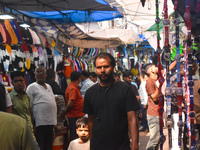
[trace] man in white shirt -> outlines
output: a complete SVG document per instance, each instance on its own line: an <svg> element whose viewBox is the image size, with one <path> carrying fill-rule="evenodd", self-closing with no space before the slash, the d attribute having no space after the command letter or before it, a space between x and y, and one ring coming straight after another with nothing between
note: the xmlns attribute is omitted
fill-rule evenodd
<svg viewBox="0 0 200 150"><path fill-rule="evenodd" d="M45 83L46 75L46 69L42 66L37 66L35 72L36 82L33 83L28 86L26 91L27 93L30 97L30 104L31 110L33 117L33 126L36 127L36 138L40 148L40 150L51 150L53 145L53 129L54 127L57 123L57 108L55 98L52 89L50 85Z"/></svg>
<svg viewBox="0 0 200 150"><path fill-rule="evenodd" d="M148 96L146 90L146 83L147 75L144 74L146 73L141 72L140 75L140 79L141 83L138 91L139 93L141 103L142 109L142 120L141 124L142 126L138 129L141 131L147 131L149 130L147 122L147 116L148 100Z"/></svg>

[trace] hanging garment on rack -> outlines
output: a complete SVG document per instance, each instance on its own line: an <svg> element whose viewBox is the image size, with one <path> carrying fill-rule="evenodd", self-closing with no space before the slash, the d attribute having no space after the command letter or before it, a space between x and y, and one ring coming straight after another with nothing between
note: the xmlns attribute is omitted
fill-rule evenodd
<svg viewBox="0 0 200 150"><path fill-rule="evenodd" d="M15 22L16 26L18 30L20 37L22 41L23 43L24 41L24 39L23 39L21 31L16 21Z"/></svg>
<svg viewBox="0 0 200 150"><path fill-rule="evenodd" d="M3 38L1 34L1 30L0 33L0 43L4 42L3 41Z"/></svg>
<svg viewBox="0 0 200 150"><path fill-rule="evenodd" d="M28 71L29 70L31 66L31 57L29 51L28 46L24 44L25 45L21 45L22 48L24 52L25 56L25 63L26 61L25 66Z"/></svg>
<svg viewBox="0 0 200 150"><path fill-rule="evenodd" d="M50 68L54 69L54 61L52 53L52 50L51 49L46 47L47 54L48 64L48 68Z"/></svg>
<svg viewBox="0 0 200 150"><path fill-rule="evenodd" d="M31 46L33 53L33 57L34 65L37 66L38 66L39 61L39 57L37 48L33 45L31 45Z"/></svg>
<svg viewBox="0 0 200 150"><path fill-rule="evenodd" d="M58 73L57 73L60 79L61 83L60 86L61 84L61 88L64 92L66 90L67 86L68 86L66 81L65 74L61 71Z"/></svg>
<svg viewBox="0 0 200 150"><path fill-rule="evenodd" d="M5 22L4 23L9 34L10 34L11 40L11 44L17 44L18 43L18 39L9 21L7 19L3 21Z"/></svg>
<svg viewBox="0 0 200 150"><path fill-rule="evenodd" d="M34 61L33 56L33 51L31 46L30 45L26 45L28 46L29 53L31 58L31 63L32 65Z"/></svg>
<svg viewBox="0 0 200 150"><path fill-rule="evenodd" d="M74 66L74 71L78 71L78 66L75 60L73 59L72 58L72 62Z"/></svg>
<svg viewBox="0 0 200 150"><path fill-rule="evenodd" d="M31 79L31 77L29 73L27 71L25 74L26 80L27 78L28 85L32 83L33 83Z"/></svg>
<svg viewBox="0 0 200 150"><path fill-rule="evenodd" d="M73 72L72 65L72 64L71 60L66 58L65 56L63 60L64 62L64 74L66 78L70 77L72 72Z"/></svg>
<svg viewBox="0 0 200 150"><path fill-rule="evenodd" d="M39 32L38 34L39 36L42 41L42 45L45 46L46 46L46 40L43 35L42 36Z"/></svg>
<svg viewBox="0 0 200 150"><path fill-rule="evenodd" d="M11 38L8 32L4 23L0 23L2 27L2 29L5 35L6 39L5 43L7 44L11 44Z"/></svg>
<svg viewBox="0 0 200 150"><path fill-rule="evenodd" d="M44 60L43 51L42 47L38 47L37 51L38 49L39 61L39 65L40 65L44 64Z"/></svg>
<svg viewBox="0 0 200 150"><path fill-rule="evenodd" d="M33 44L35 45L39 44L38 45L42 44L40 42L40 40L38 36L35 32L36 31L31 30L33 29L28 28L29 31L31 35L33 40Z"/></svg>
<svg viewBox="0 0 200 150"><path fill-rule="evenodd" d="M76 61L78 67L78 71L81 72L82 71L81 66L78 59L74 60Z"/></svg>
<svg viewBox="0 0 200 150"><path fill-rule="evenodd" d="M2 83L5 87L10 86L11 86L11 79L9 79L8 75L4 74L1 74L0 76L2 76L3 82Z"/></svg>
<svg viewBox="0 0 200 150"><path fill-rule="evenodd" d="M56 71L64 70L63 59L62 57L62 62L59 62L56 67Z"/></svg>
<svg viewBox="0 0 200 150"><path fill-rule="evenodd" d="M2 25L0 23L0 30L1 36L3 40L2 43L6 43L6 34L4 29Z"/></svg>
<svg viewBox="0 0 200 150"><path fill-rule="evenodd" d="M81 59L80 62L82 70L85 70L85 65Z"/></svg>
<svg viewBox="0 0 200 150"><path fill-rule="evenodd" d="M16 58L18 55L18 51L16 46L14 45L12 46L11 47L12 51L11 56L11 60L12 64L11 62L13 70L17 70L18 68L18 60ZM10 69L10 71L11 71L11 70Z"/></svg>
<svg viewBox="0 0 200 150"><path fill-rule="evenodd" d="M19 27L20 30L24 41L26 41L26 43L32 45L33 44L33 40L29 30L28 29L28 28Z"/></svg>
<svg viewBox="0 0 200 150"><path fill-rule="evenodd" d="M19 63L18 63L20 71L24 72L22 71L26 70L24 69L25 63L25 54L23 49L20 45L18 48L18 50L19 56L18 54L19 59Z"/></svg>
<svg viewBox="0 0 200 150"><path fill-rule="evenodd" d="M20 34L15 20L10 20L10 23L17 37L18 41L18 43L22 43L22 39Z"/></svg>
<svg viewBox="0 0 200 150"><path fill-rule="evenodd" d="M44 62L44 67L47 68L47 64L48 60L46 48L43 48L43 52Z"/></svg>
<svg viewBox="0 0 200 150"><path fill-rule="evenodd" d="M37 32L35 32L37 36L38 37L40 42L39 41L40 45L43 45L42 39L41 38Z"/></svg>
<svg viewBox="0 0 200 150"><path fill-rule="evenodd" d="M5 48L4 51L5 49L4 53L5 51L4 56L3 64L4 62L4 68L6 72L9 71L9 66L11 59L11 47L10 46L6 44L4 48Z"/></svg>

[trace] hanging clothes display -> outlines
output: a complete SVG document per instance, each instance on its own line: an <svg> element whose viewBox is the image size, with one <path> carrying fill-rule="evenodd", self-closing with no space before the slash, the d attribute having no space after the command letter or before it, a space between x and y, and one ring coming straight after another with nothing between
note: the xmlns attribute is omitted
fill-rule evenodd
<svg viewBox="0 0 200 150"><path fill-rule="evenodd" d="M9 34L10 34L11 40L11 44L17 44L18 43L18 39L9 21L7 19L3 21L5 22L4 23Z"/></svg>

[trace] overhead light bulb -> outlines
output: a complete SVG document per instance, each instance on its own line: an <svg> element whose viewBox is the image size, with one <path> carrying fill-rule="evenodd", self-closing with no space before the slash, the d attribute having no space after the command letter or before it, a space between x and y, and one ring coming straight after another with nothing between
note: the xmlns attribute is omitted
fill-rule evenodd
<svg viewBox="0 0 200 150"><path fill-rule="evenodd" d="M28 24L24 23L22 24L18 25L25 28L29 28L31 26Z"/></svg>
<svg viewBox="0 0 200 150"><path fill-rule="evenodd" d="M6 19L14 19L16 18L12 15L8 14L0 14L0 19L3 19L1 20Z"/></svg>

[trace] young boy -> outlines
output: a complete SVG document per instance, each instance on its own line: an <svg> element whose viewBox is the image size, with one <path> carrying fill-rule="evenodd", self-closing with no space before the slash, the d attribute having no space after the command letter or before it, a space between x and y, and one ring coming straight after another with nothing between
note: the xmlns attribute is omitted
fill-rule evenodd
<svg viewBox="0 0 200 150"><path fill-rule="evenodd" d="M70 142L68 149L69 150L90 150L90 146L89 133L88 122L88 118L86 117L83 117L79 118L76 122L76 133L78 134L79 138L74 140Z"/></svg>

